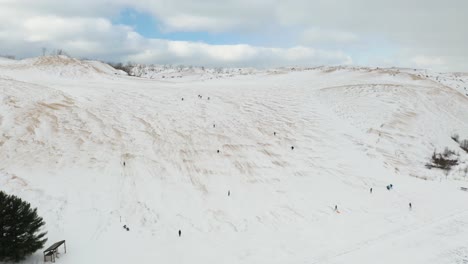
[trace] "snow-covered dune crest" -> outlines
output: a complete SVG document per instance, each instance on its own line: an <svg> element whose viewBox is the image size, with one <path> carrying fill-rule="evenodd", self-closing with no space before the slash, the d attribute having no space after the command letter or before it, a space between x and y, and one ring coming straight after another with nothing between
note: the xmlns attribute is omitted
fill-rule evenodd
<svg viewBox="0 0 468 264"><path fill-rule="evenodd" d="M1 74L13 75L17 74L39 79L43 78L88 79L92 79L103 78L107 76L118 75L127 75L123 72L115 69L108 64L97 61L91 61L81 60L63 55L58 55L54 56L47 56L31 58L20 60L12 60L4 59L0 60L0 64Z"/></svg>
<svg viewBox="0 0 468 264"><path fill-rule="evenodd" d="M379 69L339 67L253 71L248 74L212 75L224 78L194 78L207 73L195 71L183 82L166 78L153 80L121 76L103 64L62 58L58 59L44 58L31 61L0 61L0 189L30 201L45 219L50 243L66 238L68 251L57 263L443 263L461 263L468 260L468 193L459 189L468 185L464 170L468 165L468 156L451 137L455 132L463 139L468 139L468 97L463 92L464 76L399 69ZM458 153L459 164L448 173L425 166L434 151L446 147ZM42 261L39 252L24 263ZM390 183L394 186L392 190L385 189Z"/></svg>

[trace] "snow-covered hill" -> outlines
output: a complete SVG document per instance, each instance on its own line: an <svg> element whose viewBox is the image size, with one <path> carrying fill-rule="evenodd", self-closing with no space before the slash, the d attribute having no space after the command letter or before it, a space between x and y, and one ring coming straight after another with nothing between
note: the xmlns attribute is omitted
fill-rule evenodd
<svg viewBox="0 0 468 264"><path fill-rule="evenodd" d="M17 72L21 75L27 75L31 78L36 77L40 79L44 77L47 78L66 78L70 79L74 78L91 79L110 77L113 75L127 75L123 71L116 70L107 64L96 61L85 61L62 55L57 56L49 56L39 57L21 60L13 60L2 58L0 60L0 74L13 75Z"/></svg>
<svg viewBox="0 0 468 264"><path fill-rule="evenodd" d="M463 263L468 261L468 193L459 189L468 185L464 170L468 165L468 155L450 137L455 133L468 140L468 96L462 93L465 80L460 74L422 74L419 70L331 67L253 71L248 74L233 74L227 78L205 78L207 73L195 70L182 82L168 78L147 79L124 76L103 64L62 58L40 58L21 61L0 60L0 189L30 201L45 219L50 244L61 239L67 239L67 254L60 256L56 263L368 263ZM442 151L446 146L458 153L459 164L448 173L425 167L434 150ZM39 251L24 263L43 262ZM129 225L130 231L123 230L122 225ZM390 191L385 188L390 184L394 186Z"/></svg>

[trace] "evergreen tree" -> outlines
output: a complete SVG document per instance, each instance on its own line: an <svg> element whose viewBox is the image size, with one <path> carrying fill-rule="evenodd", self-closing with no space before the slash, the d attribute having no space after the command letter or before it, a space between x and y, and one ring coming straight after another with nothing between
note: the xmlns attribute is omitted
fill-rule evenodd
<svg viewBox="0 0 468 264"><path fill-rule="evenodd" d="M23 259L27 256L42 248L47 240L47 238L45 238L46 232L40 232L40 230L45 224L42 218L37 215L37 208L32 209L30 204L13 195L8 195L0 190L0 262L5 261L19 261Z"/></svg>

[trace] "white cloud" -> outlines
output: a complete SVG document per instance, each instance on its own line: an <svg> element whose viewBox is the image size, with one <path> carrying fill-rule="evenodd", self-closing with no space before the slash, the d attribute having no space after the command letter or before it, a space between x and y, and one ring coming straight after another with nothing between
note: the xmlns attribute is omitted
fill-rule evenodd
<svg viewBox="0 0 468 264"><path fill-rule="evenodd" d="M165 26L164 31L176 31L180 30L185 31L205 31L216 32L228 29L234 29L237 25L235 21L231 21L220 18L214 18L208 17L183 14L168 17L164 20Z"/></svg>
<svg viewBox="0 0 468 264"><path fill-rule="evenodd" d="M443 58L439 57L435 57L420 55L412 58L409 60L413 63L418 67L423 68L427 68L440 66L444 66L446 63Z"/></svg>
<svg viewBox="0 0 468 264"><path fill-rule="evenodd" d="M262 67L304 65L339 64L350 63L351 58L342 52L317 50L309 47L298 46L289 48L268 48L243 44L231 45L212 45L200 42L176 41L146 38L135 32L131 27L112 24L109 19L90 17L67 17L46 14L40 15L18 14L17 12L15 22L6 27L0 28L0 45L2 53L21 54L25 56L40 55L42 47L62 49L75 56L114 61L131 61L144 63L183 64L218 66L257 66Z"/></svg>
<svg viewBox="0 0 468 264"><path fill-rule="evenodd" d="M301 35L301 40L303 43L310 44L347 44L356 42L360 39L356 34L349 32L331 30L327 30L315 28L311 28L303 31Z"/></svg>
<svg viewBox="0 0 468 264"><path fill-rule="evenodd" d="M286 66L298 66L332 64L350 64L352 61L350 57L341 52L334 52L315 50L311 48L303 47L295 47L283 49L275 48L258 47L247 45L210 45L203 43L180 41L157 40L153 39L148 41L147 48L137 53L126 58L131 61L137 61L147 63L157 62L162 63L201 65L214 66L256 66L263 67Z"/></svg>
<svg viewBox="0 0 468 264"><path fill-rule="evenodd" d="M263 54L277 57L277 61L292 63L293 56L300 64L305 61L302 56L316 62L341 61L336 59L340 51L356 54L366 50L374 39L382 40L394 49L394 53L405 53L396 62L388 52L371 56L383 57L381 61L394 61L396 65L422 64L452 70L468 70L468 36L464 27L468 22L465 12L468 8L468 0L416 0L412 1L340 0L329 1L309 0L292 0L288 1L272 0L226 0L221 2L217 0L194 1L190 0L70 0L65 3L61 0L0 0L0 53L15 51L24 55L35 54L30 50L35 45L59 46L68 45L79 55L121 58L125 56L131 57L146 52L157 54L164 52L180 59L201 56L208 61L213 61L215 56L221 62L240 63L236 54L241 53L245 61L254 62L254 58L262 57L262 64L274 58L263 58ZM182 48L180 44L162 45L169 48L162 51L153 51L145 45L154 41L142 37L124 26L112 24L111 19L116 17L125 8L130 8L153 15L160 22L159 27L166 32L187 31L246 33L261 37L267 32L279 43L288 43L289 47L276 52L272 49L250 46L229 45L229 51L225 54L227 47L208 45L202 48L211 52L199 52L199 42ZM422 63L415 57L437 58ZM297 53L297 47L307 47L298 55L283 55ZM376 61L376 58L365 56L367 61ZM285 33L289 34L290 39L285 39ZM267 45L274 47L274 42ZM170 56L157 55L166 58ZM95 51L89 50L88 45Z"/></svg>

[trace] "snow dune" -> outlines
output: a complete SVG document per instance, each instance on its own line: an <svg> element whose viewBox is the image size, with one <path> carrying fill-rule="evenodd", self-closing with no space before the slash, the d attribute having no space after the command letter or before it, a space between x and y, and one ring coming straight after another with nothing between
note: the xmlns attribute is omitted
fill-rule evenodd
<svg viewBox="0 0 468 264"><path fill-rule="evenodd" d="M85 62L64 58L40 58L21 61L0 61L0 185L2 190L18 195L31 202L45 219L50 243L66 238L68 253L60 256L57 263L461 263L468 261L468 193L458 189L468 185L462 170L468 165L468 156L449 136L458 132L461 138L468 138L468 97L462 93L463 82L455 77L448 83L439 82L434 78L419 75L411 70L338 67L253 72L212 79L188 77L187 82L126 77L98 62ZM424 166L435 149L441 150L446 146L459 152L461 163L449 174ZM43 262L39 252L24 263ZM395 187L390 192L385 187L390 183ZM121 228L125 223L131 231Z"/></svg>

